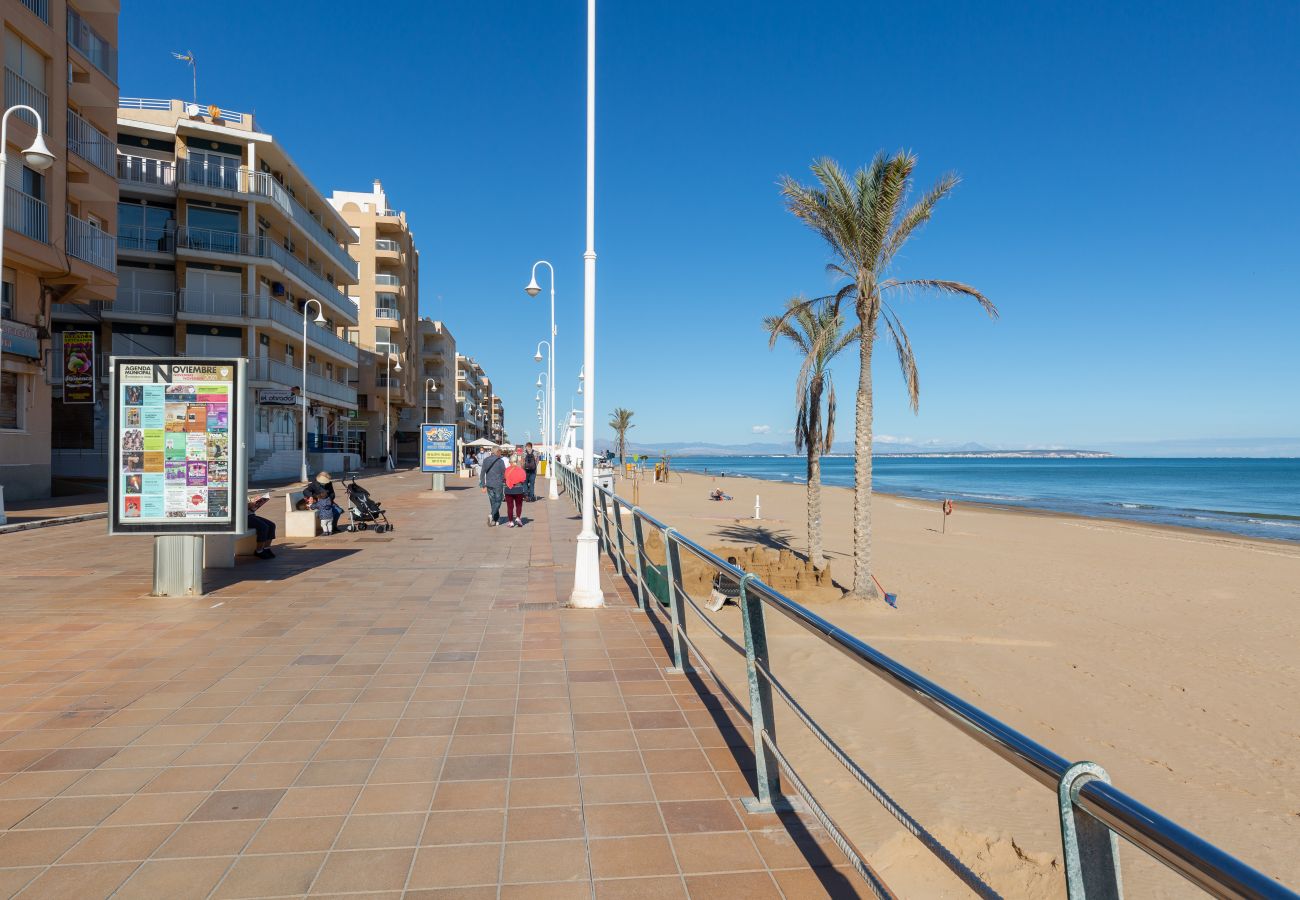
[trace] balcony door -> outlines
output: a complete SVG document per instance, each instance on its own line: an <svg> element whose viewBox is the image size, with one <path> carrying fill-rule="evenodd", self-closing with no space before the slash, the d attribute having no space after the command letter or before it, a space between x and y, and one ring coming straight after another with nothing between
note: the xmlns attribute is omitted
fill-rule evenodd
<svg viewBox="0 0 1300 900"><path fill-rule="evenodd" d="M185 301L184 308L186 312L225 316L240 317L244 316L241 287L243 278L242 273L222 272L200 269L192 265L186 268Z"/></svg>
<svg viewBox="0 0 1300 900"><path fill-rule="evenodd" d="M189 180L210 187L234 191L239 189L239 171L241 164L240 157L214 152L190 149L187 159L187 165L189 173Z"/></svg>

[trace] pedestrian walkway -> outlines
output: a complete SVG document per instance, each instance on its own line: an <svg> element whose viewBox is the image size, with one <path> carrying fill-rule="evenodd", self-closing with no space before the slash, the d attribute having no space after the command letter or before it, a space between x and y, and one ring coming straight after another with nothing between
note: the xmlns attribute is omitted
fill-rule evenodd
<svg viewBox="0 0 1300 900"><path fill-rule="evenodd" d="M458 478L443 495L429 492L427 475L396 473L366 479L366 485L388 508L397 530L277 543L275 561L242 558L234 569L217 570L201 598L151 598L151 541L105 535L102 520L0 536L0 896L161 898L326 896L499 898L857 897L855 877L820 828L795 816L748 815L739 800L752 793L746 727L697 681L670 674L662 637L606 570L606 610L567 610L577 523L566 500L526 504L526 529L487 528L483 496Z"/></svg>

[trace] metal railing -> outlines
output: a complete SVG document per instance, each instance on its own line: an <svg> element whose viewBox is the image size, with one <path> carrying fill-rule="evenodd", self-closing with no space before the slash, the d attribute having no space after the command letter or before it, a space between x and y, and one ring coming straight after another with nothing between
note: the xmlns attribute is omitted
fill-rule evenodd
<svg viewBox="0 0 1300 900"><path fill-rule="evenodd" d="M100 302L98 306L104 316L112 316L116 314L145 315L171 318L174 315L177 307L177 296L175 291L168 291L133 289L119 289L113 302Z"/></svg>
<svg viewBox="0 0 1300 900"><path fill-rule="evenodd" d="M250 308L250 316L272 320L300 332L303 322L303 314L289 305L267 297L258 296ZM357 348L346 340L337 336L328 326L311 324L309 318L309 325L307 332L309 342L338 354L355 365L357 358Z"/></svg>
<svg viewBox="0 0 1300 900"><path fill-rule="evenodd" d="M164 187L174 187L176 182L176 165L170 161L125 154L119 154L117 158L117 176L120 181L131 183Z"/></svg>
<svg viewBox="0 0 1300 900"><path fill-rule="evenodd" d="M396 241L389 239L377 239L375 242L375 250L400 253L400 245Z"/></svg>
<svg viewBox="0 0 1300 900"><path fill-rule="evenodd" d="M1067 890L1071 898L1122 897L1118 836L1203 890L1221 898L1300 898L1296 893L1187 830L1113 786L1104 770L1095 763L1070 761L857 638L691 540L607 488L595 484L595 523L601 547L617 570L634 587L638 607L645 612L666 602L675 671L692 671L692 655L710 675L714 670L689 636L687 611L747 661L748 703L742 703L718 680L719 686L752 724L756 767L756 797L744 801L752 812L782 808L781 775L804 801L878 898L894 896L813 796L782 751L775 734L773 695L780 698L800 721L872 796L978 895L992 897L996 893L935 840L923 826L897 805L806 711L771 669L764 611L773 610L809 632L1051 790L1055 796L1062 832ZM723 632L685 591L680 560L683 550L721 577L736 592L743 625L743 645ZM571 500L580 511L583 493L581 474L561 464L555 468ZM651 531L663 545L663 570L648 561L646 538ZM667 596L656 601L656 589Z"/></svg>
<svg viewBox="0 0 1300 900"><path fill-rule="evenodd" d="M40 116L44 133L49 134L48 96L45 92L36 87L12 69L5 66L5 104L6 108L21 104L35 108ZM25 110L19 110L15 115L34 129L37 125L31 114Z"/></svg>
<svg viewBox="0 0 1300 900"><path fill-rule="evenodd" d="M118 251L142 251L172 253L175 247L175 229L161 226L123 225L119 223L117 239L118 238Z"/></svg>
<svg viewBox="0 0 1300 900"><path fill-rule="evenodd" d="M270 358L258 357L250 361L249 380L267 382L291 387L302 384L303 379L301 365L290 365ZM306 378L306 393L352 405L357 403L356 390L343 383L332 380L309 371Z"/></svg>
<svg viewBox="0 0 1300 900"><path fill-rule="evenodd" d="M67 38L68 44L78 50L93 66L104 74L113 82L117 83L117 51L109 42L92 27L70 6L67 11Z"/></svg>
<svg viewBox="0 0 1300 900"><path fill-rule="evenodd" d="M388 274L376 274L374 278L376 285L402 286L399 276Z"/></svg>
<svg viewBox="0 0 1300 900"><path fill-rule="evenodd" d="M179 179L183 183L197 185L208 188L238 192L245 192L246 183L242 177L244 169L238 160L221 157L205 157L197 159L178 159L176 163Z"/></svg>
<svg viewBox="0 0 1300 900"><path fill-rule="evenodd" d="M48 6L48 0L22 0L23 4L44 22L48 25L50 22Z"/></svg>
<svg viewBox="0 0 1300 900"><path fill-rule="evenodd" d="M109 272L116 272L116 237L70 214L66 214L65 246L69 255Z"/></svg>
<svg viewBox="0 0 1300 900"><path fill-rule="evenodd" d="M118 103L118 108L127 109L154 110L170 110L173 101L166 99L138 98L120 97Z"/></svg>
<svg viewBox="0 0 1300 900"><path fill-rule="evenodd" d="M293 195L289 193L290 210L289 214L294 222L315 239L318 244L346 271L356 280L359 272L358 264L348 253L337 238L330 234L324 225Z"/></svg>
<svg viewBox="0 0 1300 900"><path fill-rule="evenodd" d="M30 238L43 242L48 243L48 209L45 202L29 195L12 186L5 186L5 227L12 229Z"/></svg>
<svg viewBox="0 0 1300 900"><path fill-rule="evenodd" d="M376 307L375 312L375 317L379 319L392 320L400 320L400 313L397 309L386 307Z"/></svg>
<svg viewBox="0 0 1300 900"><path fill-rule="evenodd" d="M116 153L116 143L88 121L69 108L67 112L67 141L68 149L110 176L114 176L114 157Z"/></svg>
<svg viewBox="0 0 1300 900"><path fill-rule="evenodd" d="M178 312L195 315L218 316L236 318L247 318L250 302L256 299L255 295L235 292L221 292L196 289L184 289L178 292Z"/></svg>

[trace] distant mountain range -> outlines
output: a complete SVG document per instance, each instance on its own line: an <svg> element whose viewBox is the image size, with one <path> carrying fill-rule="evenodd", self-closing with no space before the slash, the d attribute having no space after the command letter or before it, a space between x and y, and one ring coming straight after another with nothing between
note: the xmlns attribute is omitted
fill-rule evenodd
<svg viewBox="0 0 1300 900"><path fill-rule="evenodd" d="M1061 448L992 449L976 443L948 444L937 442L914 443L906 442L878 442L874 449L875 455L892 456L1051 458L1102 458L1112 455L1104 451ZM658 456L666 453L671 456L727 456L796 455L793 442L781 443L772 442L736 444L722 444L703 442L668 442L657 444L629 442L626 448L628 454ZM849 441L835 444L830 455L853 455L853 446ZM618 449L612 441L598 437L595 442L597 452Z"/></svg>

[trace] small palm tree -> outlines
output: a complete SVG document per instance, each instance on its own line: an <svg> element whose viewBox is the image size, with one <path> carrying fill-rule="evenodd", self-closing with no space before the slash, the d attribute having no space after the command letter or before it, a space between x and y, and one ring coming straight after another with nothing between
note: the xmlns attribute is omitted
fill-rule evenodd
<svg viewBox="0 0 1300 900"><path fill-rule="evenodd" d="M614 410L609 421L610 426L616 435L620 462L620 466L624 466L624 460L626 444L626 434L629 429L636 426L631 423L634 412L620 407Z"/></svg>
<svg viewBox="0 0 1300 900"><path fill-rule="evenodd" d="M858 328L844 332L842 315L829 303L815 305L802 298L788 300L786 315L765 318L764 325L770 336L769 347L774 346L783 335L804 355L796 386L795 449L807 453L807 526L809 559L816 568L823 568L826 563L822 544L820 462L821 455L830 451L834 440L836 401L829 363L838 353L857 340ZM822 411L824 395L827 401L824 424Z"/></svg>
<svg viewBox="0 0 1300 900"><path fill-rule="evenodd" d="M924 278L906 279L890 275L895 258L907 241L932 215L935 208L960 182L955 174L944 175L910 207L905 207L917 158L908 151L894 155L878 154L868 166L848 176L833 159L819 159L811 167L818 184L808 187L785 175L779 185L789 211L824 238L836 258L826 269L842 284L825 299L836 312L847 301L857 317L860 372L855 405L855 487L853 520L854 560L851 596L864 600L879 598L871 573L872 414L872 356L881 321L895 347L914 413L919 406L919 381L914 353L905 329L888 299L915 289L972 297L991 317L997 318L996 306L974 287L957 281Z"/></svg>

